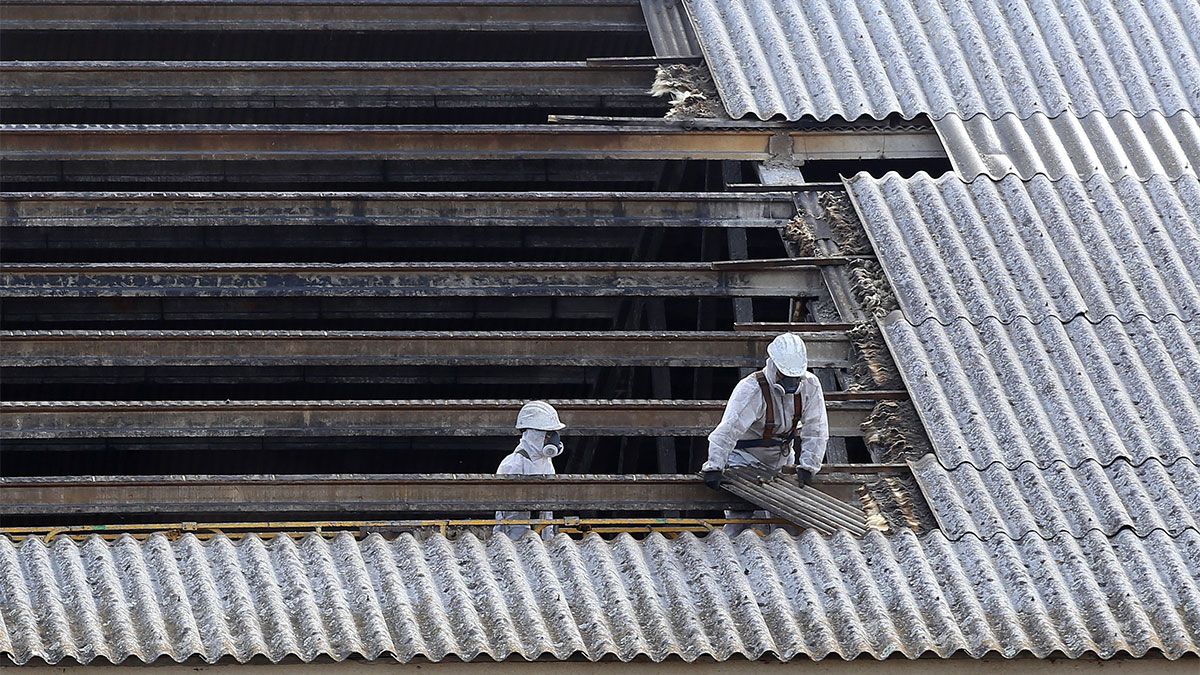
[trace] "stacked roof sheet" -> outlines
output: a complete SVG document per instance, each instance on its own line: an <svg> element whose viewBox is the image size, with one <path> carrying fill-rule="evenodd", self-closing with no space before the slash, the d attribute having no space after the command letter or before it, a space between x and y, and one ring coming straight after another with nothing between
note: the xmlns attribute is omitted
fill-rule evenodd
<svg viewBox="0 0 1200 675"><path fill-rule="evenodd" d="M1141 655L1156 649L1170 657L1197 652L1200 645L1200 535L1194 530L1174 538L1162 533L1041 537L949 540L939 533L824 537L810 532L797 539L786 534L665 538L558 538L546 544L531 534L515 543L505 537L413 538L350 537L230 541L222 536L204 544L189 534L181 539L54 541L0 539L0 578L7 590L0 598L0 651L19 661L170 659L301 659L393 656L397 660L520 656L662 658L795 657L982 654Z"/></svg>

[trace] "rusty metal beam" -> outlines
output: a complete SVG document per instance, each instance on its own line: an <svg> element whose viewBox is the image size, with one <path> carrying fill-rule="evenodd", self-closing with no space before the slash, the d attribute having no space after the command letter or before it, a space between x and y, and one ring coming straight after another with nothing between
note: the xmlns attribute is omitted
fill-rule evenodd
<svg viewBox="0 0 1200 675"><path fill-rule="evenodd" d="M504 436L512 434L513 419L524 400L341 400L337 401L45 401L0 403L0 439L139 437L243 437L280 436L301 437L364 436ZM574 436L705 436L719 423L727 401L720 400L569 400L553 402ZM875 405L872 401L830 401L826 403L832 437L860 437L862 424Z"/></svg>
<svg viewBox="0 0 1200 675"><path fill-rule="evenodd" d="M654 66L610 68L580 62L406 62L384 61L348 62L176 61L0 61L0 94L7 108L119 108L164 109L230 107L243 108L383 107L434 108L485 107L554 107L560 109L603 106L652 108L664 105L649 95L654 76Z"/></svg>
<svg viewBox="0 0 1200 675"><path fill-rule="evenodd" d="M429 125L392 126L331 125L0 125L0 159L25 161L212 160L252 160L527 159L575 158L590 159L679 160L692 159L802 162L813 160L909 159L946 156L940 140L932 130L892 130L868 133L857 130L815 130L793 131L745 127L686 129L666 125L630 126L555 125Z"/></svg>
<svg viewBox="0 0 1200 675"><path fill-rule="evenodd" d="M642 193L634 192L295 192L191 192L187 193L69 192L39 193L1 192L0 197L0 224L4 227L139 227L278 226L301 227L391 226L450 227L483 226L526 227L696 227L779 228L796 214L789 193L730 194L689 192Z"/></svg>
<svg viewBox="0 0 1200 675"><path fill-rule="evenodd" d="M708 489L698 477L682 475L562 475L551 477L448 474L392 475L222 476L191 476L0 478L0 515L137 514L359 513L364 514L429 513L449 514L514 510L598 511L716 510L749 506L728 492Z"/></svg>
<svg viewBox="0 0 1200 675"><path fill-rule="evenodd" d="M85 0L6 0L4 7L5 31L185 31L208 32L243 31L302 31L435 32L458 31L485 32L566 32L589 31L644 33L647 28L638 2L629 0L554 0L550 2L513 2L509 0L457 0L453 2L353 0L242 0L235 2L176 2L168 0Z"/></svg>
<svg viewBox="0 0 1200 675"><path fill-rule="evenodd" d="M776 333L718 332L539 332L286 331L0 331L0 367L165 366L338 366L455 365L534 366L538 365L696 367L759 367L765 357L765 346ZM811 367L847 367L851 345L843 332L804 333Z"/></svg>
<svg viewBox="0 0 1200 675"><path fill-rule="evenodd" d="M212 263L208 264L142 263L134 264L70 263L12 264L0 270L0 297L427 297L561 297L576 296L599 297L626 296L725 297L792 296L823 293L823 282L818 267L803 267L804 259L798 259L796 268L714 270L709 263L380 263L372 264Z"/></svg>

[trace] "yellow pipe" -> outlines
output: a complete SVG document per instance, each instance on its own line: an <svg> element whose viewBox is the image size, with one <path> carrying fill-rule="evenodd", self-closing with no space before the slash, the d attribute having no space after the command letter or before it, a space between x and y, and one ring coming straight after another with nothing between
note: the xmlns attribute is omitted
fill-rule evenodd
<svg viewBox="0 0 1200 675"><path fill-rule="evenodd" d="M787 525L786 521L772 519L607 518L584 519L571 517L556 519L517 519L511 520L483 519L433 519L398 521L274 521L231 523L149 523L118 525L32 526L0 528L0 536L15 538L38 536L48 543L60 535L79 540L95 534L109 541L125 535L143 538L155 533L163 533L173 537L188 531L205 540L218 535L238 539L250 534L278 534L298 537L312 532L327 538L348 530L358 530L358 536L373 528L399 530L435 528L445 537L452 528L491 527L501 523L508 525L527 525L539 531L546 526L557 526L561 532L579 534L591 532L607 534L626 532L706 532L727 524L764 525Z"/></svg>

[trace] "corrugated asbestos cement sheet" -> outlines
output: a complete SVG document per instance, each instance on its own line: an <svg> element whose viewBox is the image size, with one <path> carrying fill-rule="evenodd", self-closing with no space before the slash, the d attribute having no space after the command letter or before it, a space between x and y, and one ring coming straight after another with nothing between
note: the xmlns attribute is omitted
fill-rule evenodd
<svg viewBox="0 0 1200 675"><path fill-rule="evenodd" d="M1023 118L1038 113L1055 116L1065 112L1081 115L1096 111L1112 116L1122 112L1200 113L1200 3L1196 0L1091 0L943 0L934 3L905 0L685 0L700 43L728 113L735 119L751 114L763 119L781 115L792 121L809 116L817 119L929 115L933 117L1015 114Z"/></svg>
<svg viewBox="0 0 1200 675"><path fill-rule="evenodd" d="M1173 658L1200 651L1200 533L1192 529L1172 539L1163 534L1071 537L947 541L941 534L853 537L746 533L731 541L718 531L700 540L693 536L571 540L563 535L546 544L531 534L515 543L503 537L417 540L406 534L391 542L373 534L360 543L345 533L328 542L320 537L200 541L189 534L174 543L159 535L141 544L127 537L110 545L95 537L83 543L0 540L0 650L18 661L157 659L283 657L444 658L569 656L661 659L774 655L781 658L904 654L998 654L1141 655L1155 648Z"/></svg>
<svg viewBox="0 0 1200 675"><path fill-rule="evenodd" d="M863 173L847 181L849 191L907 319L916 325L931 319L947 324L962 316L978 323L992 316L1008 323L1020 316L1037 320L1050 316L1064 320L1083 314L1094 322L1111 315L1126 320L1139 315L1159 320L1169 316L1191 319L1200 307L1200 182L1193 175L1172 181L1158 176L1142 182L1129 178L1113 182L1098 177L1087 181L1067 177L1055 182L1041 176L1025 182L1013 177L965 182L951 175L936 180L922 173L908 180L891 173L880 180Z"/></svg>
<svg viewBox="0 0 1200 675"><path fill-rule="evenodd" d="M682 0L641 0L641 5L656 56L661 58L674 57L692 57L701 55L692 26L682 6Z"/></svg>
<svg viewBox="0 0 1200 675"><path fill-rule="evenodd" d="M1191 459L1180 459L1168 465L1154 458L1135 465L1126 460L1116 460L1106 467L1090 459L1073 468L1060 461L1043 468L1028 462L1012 469L996 464L981 470L965 464L951 470L945 469L932 454L912 463L915 475L945 535L955 540L969 534L987 538L999 535L1019 538L1032 533L1048 538L1064 532L1079 537L1093 530L1112 535L1124 527L1144 536L1158 529L1173 534L1198 527L1200 508L1200 471Z"/></svg>
<svg viewBox="0 0 1200 675"><path fill-rule="evenodd" d="M1181 112L1169 117L1155 111L1139 117L1125 112L1109 118L1099 113L1078 117L1069 113L1053 117L1037 114L1025 119L1009 114L996 120L980 115L964 119L952 114L933 123L945 146L955 172L961 177L969 180L982 175L1000 179L1012 173L1026 180L1039 174L1054 179L1072 176L1085 179L1100 176L1113 180L1128 176L1136 178L1195 176L1200 165L1200 120L1192 114Z"/></svg>
<svg viewBox="0 0 1200 675"><path fill-rule="evenodd" d="M1181 458L1195 460L1200 443L1200 322L1186 323L1171 317L1156 323L1142 317L1125 324L1111 317L1094 324L1082 317L1065 324L1053 319L1035 323L1021 317L1008 325L992 318L976 326L961 318L945 326L933 320L913 326L897 310L884 321L884 334L942 465L952 469L963 463L982 470L996 463L1013 469L1026 462L1044 468L1061 461L1074 468L1091 459L1105 465L1120 457L1137 464L1154 457L1169 463Z"/></svg>

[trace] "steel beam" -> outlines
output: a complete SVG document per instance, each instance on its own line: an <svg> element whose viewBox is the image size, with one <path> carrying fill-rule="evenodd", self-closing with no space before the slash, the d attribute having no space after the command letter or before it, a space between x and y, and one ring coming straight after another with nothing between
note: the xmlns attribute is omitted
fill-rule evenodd
<svg viewBox="0 0 1200 675"><path fill-rule="evenodd" d="M259 264L214 263L208 264L141 263L137 264L71 263L20 264L6 265L0 273L0 297L324 297L566 297L570 296L781 297L823 293L823 282L819 269L797 258L797 268L717 270L707 263L495 263Z"/></svg>
<svg viewBox="0 0 1200 675"><path fill-rule="evenodd" d="M573 125L443 125L381 126L341 125L0 125L0 159L29 161L206 160L295 160L548 159L557 158L658 160L685 160L690 159L803 162L813 160L910 159L946 156L940 140L932 130L893 130L869 132L854 129L789 131L741 126L686 129L666 125L626 126Z"/></svg>
<svg viewBox="0 0 1200 675"><path fill-rule="evenodd" d="M431 332L393 331L361 332L344 331L0 331L0 367L191 366L392 366L413 365L726 367L760 367L765 357L765 347L776 333L720 332ZM847 367L852 348L844 332L803 333L811 367Z"/></svg>
<svg viewBox="0 0 1200 675"><path fill-rule="evenodd" d="M460 227L491 226L516 227L657 227L780 228L796 213L789 193L730 194L687 192L644 193L634 192L291 192L280 193L260 192L159 193L83 192L28 193L4 192L0 194L0 227L153 227L266 226L313 227L379 226Z"/></svg>
<svg viewBox="0 0 1200 675"><path fill-rule="evenodd" d="M517 32L602 32L645 33L646 27L639 2L628 0L565 0L514 2L510 0L399 1L357 0L238 0L234 2L180 2L169 0L5 0L5 31L188 31L192 32L267 31L441 32L456 31L500 33Z"/></svg>
<svg viewBox="0 0 1200 675"><path fill-rule="evenodd" d="M578 62L421 62L107 61L0 61L0 95L8 109L87 108L165 109L231 107L250 108L404 107L408 108L515 107L593 108L600 106L635 108L666 107L648 93L654 78L653 66L610 68Z"/></svg>
<svg viewBox="0 0 1200 675"><path fill-rule="evenodd" d="M206 401L0 402L0 439L77 438L222 437L423 436L510 436L513 420L524 400L340 400L334 401ZM552 402L574 436L706 436L719 423L727 401L720 400L569 400ZM831 437L861 437L861 426L875 405L872 401L826 401Z"/></svg>
<svg viewBox="0 0 1200 675"><path fill-rule="evenodd" d="M1 515L268 513L272 514L337 513L380 514L417 513L483 513L499 510L554 510L559 512L602 511L714 510L751 507L726 491L708 489L697 476L669 475L563 475L547 477L470 474L415 475L219 476L193 476L0 478L0 511Z"/></svg>

